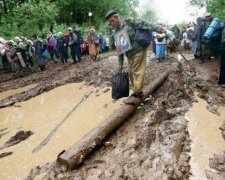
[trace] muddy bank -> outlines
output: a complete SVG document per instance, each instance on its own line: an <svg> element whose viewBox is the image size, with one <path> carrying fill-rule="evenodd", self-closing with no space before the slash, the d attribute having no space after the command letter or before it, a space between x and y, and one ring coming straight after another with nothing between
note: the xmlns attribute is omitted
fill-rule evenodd
<svg viewBox="0 0 225 180"><path fill-rule="evenodd" d="M0 150L0 154L5 157L0 159L0 172L1 170L0 178L3 179L18 177L20 179L24 179L29 173L32 168L36 166L54 162L58 154L65 149L69 148L72 144L78 140L94 128L112 113L116 109L120 107L120 101L112 102L109 88L99 89L92 86L87 86L82 83L72 83L59 87L35 97L27 101L18 103L14 106L0 109L0 126L8 128L9 129L2 130L2 133L10 132L0 138L0 146L5 148ZM9 152L14 152L11 154L6 154Z"/></svg>
<svg viewBox="0 0 225 180"><path fill-rule="evenodd" d="M191 105L192 100L191 96L192 92L186 91L183 85L182 75L178 72L173 72L167 81L154 96L151 101L145 102L145 106L140 106L134 115L110 136L105 141L105 145L96 151L76 170L69 172L62 172L63 170L59 168L57 164L48 164L42 167L38 167L33 169L28 179L32 179L37 176L44 178L66 178L71 179L75 178L94 179L106 179L110 178L123 179L146 179L151 176L154 179L188 179L190 172L189 160L190 160L188 153L190 149L190 139L188 138L187 121L184 117L184 114ZM179 91L179 95L174 89L175 86Z"/></svg>
<svg viewBox="0 0 225 180"><path fill-rule="evenodd" d="M188 122L184 115L189 109L193 102L197 102L194 92L198 92L198 96L206 100L209 104L208 110L217 114L217 107L223 103L224 95L223 89L216 84L216 76L212 76L212 81L204 81L204 74L208 71L207 66L215 64L215 62L207 62L210 64L205 64L205 68L206 72L202 73L198 71L198 61L191 61L192 65L196 65L197 74L191 73L184 63L183 72L173 72L169 77L165 85L160 89L158 93L154 95L154 99L147 103L143 106L139 107L135 114L114 133L105 140L105 145L96 151L79 167L73 171L69 172L65 172L56 164L47 164L46 166L34 168L28 179L36 177L61 179L66 178L71 179L75 178L84 179L105 179L109 178L124 179L146 179L150 177L153 179L189 179L191 174L190 163L190 157L189 153L191 148L191 142L187 128ZM148 80L155 77L167 67L172 66L175 70L177 66L176 60L174 59L161 64L150 62L147 72ZM214 92L221 92L218 97Z"/></svg>
<svg viewBox="0 0 225 180"><path fill-rule="evenodd" d="M217 110L219 106L224 104L225 94L225 90L217 85L219 63L215 60L211 60L201 65L198 60L188 60L196 70L196 75L191 71L184 62L181 73L179 70L176 58L177 55L162 63L157 63L149 55L145 81L145 85L149 84L154 79L167 69L171 67L174 71L169 77L167 81L152 98L151 100L138 107L137 111L120 127L106 139L104 144L85 160L81 166L74 170L69 172L65 172L55 163L40 164L39 166L33 168L27 179L39 178L42 179L72 179L76 178L85 179L108 179L112 178L119 179L148 179L150 176L153 179L189 179L191 174L190 159L191 140L187 129L188 121L185 117L185 113L189 110L193 103L198 101L194 93L197 93L199 97L204 99L209 103L208 107L208 111L220 115ZM74 65L69 64L64 67L55 64L50 71L38 72L25 78L17 79L18 83L22 86L32 83L39 83L36 87L26 92L14 96L4 100L12 99L17 102L27 100L37 95L67 83L85 81L85 85L93 85L99 89L111 87L111 77L117 70L117 59L116 55L111 53L102 55L100 61L92 63L88 59L84 59L82 63ZM15 82L4 82L1 91L10 89L16 83ZM221 172L216 174L220 176Z"/></svg>
<svg viewBox="0 0 225 180"><path fill-rule="evenodd" d="M22 87L33 84L38 84L34 88L18 94L4 98L4 99L0 100L0 105L11 101L18 102L25 101L42 93L50 90L62 85L69 83L77 82L86 81L86 85L94 85L103 88L110 85L112 76L116 72L117 66L114 65L117 64L116 56L109 56L116 53L108 53L107 55L103 54L100 57L101 61L96 62L92 62L88 57L84 57L81 63L75 64L69 63L63 66L59 64L54 64L48 63L47 70L43 72L38 72L30 75L23 78L19 78L15 79L5 82L1 83L0 92L6 91L12 88L14 89L17 88ZM10 74L5 74L2 76L10 76Z"/></svg>
<svg viewBox="0 0 225 180"><path fill-rule="evenodd" d="M215 171L206 171L206 175L208 179L213 180L221 180L225 179L225 160L224 162L225 156L225 151L224 151L222 152L221 152L217 154L212 158L210 158L210 167Z"/></svg>

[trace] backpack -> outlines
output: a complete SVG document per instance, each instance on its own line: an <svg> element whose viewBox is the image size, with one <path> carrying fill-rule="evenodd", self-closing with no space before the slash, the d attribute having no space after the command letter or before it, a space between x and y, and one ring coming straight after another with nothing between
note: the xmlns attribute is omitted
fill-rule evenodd
<svg viewBox="0 0 225 180"><path fill-rule="evenodd" d="M191 29L189 29L187 33L187 36L189 40L195 40L196 39L195 35L196 36L194 31Z"/></svg>
<svg viewBox="0 0 225 180"><path fill-rule="evenodd" d="M218 26L217 29L216 27L212 34L210 38L210 47L211 51L212 51L216 54L220 54L222 49L223 49L223 46L225 42L225 25L221 26Z"/></svg>
<svg viewBox="0 0 225 180"><path fill-rule="evenodd" d="M72 41L74 41L73 44L75 45L79 45L78 39L79 40L77 35L74 31L71 36Z"/></svg>
<svg viewBox="0 0 225 180"><path fill-rule="evenodd" d="M100 43L98 35L94 35L93 38L94 44L98 45Z"/></svg>
<svg viewBox="0 0 225 180"><path fill-rule="evenodd" d="M152 34L151 30L145 29L136 29L135 36L135 40L142 48L146 48L150 45L152 38Z"/></svg>
<svg viewBox="0 0 225 180"><path fill-rule="evenodd" d="M48 45L50 49L52 49L56 48L57 44L57 40L52 36L48 41Z"/></svg>
<svg viewBox="0 0 225 180"><path fill-rule="evenodd" d="M217 29L216 27L212 34L210 38L210 43L213 44L220 44L223 39L222 35L225 30L223 29L225 29L225 25L221 26L218 26Z"/></svg>
<svg viewBox="0 0 225 180"><path fill-rule="evenodd" d="M83 43L83 38L80 31L78 30L74 30L74 32L77 36L78 41L79 45Z"/></svg>

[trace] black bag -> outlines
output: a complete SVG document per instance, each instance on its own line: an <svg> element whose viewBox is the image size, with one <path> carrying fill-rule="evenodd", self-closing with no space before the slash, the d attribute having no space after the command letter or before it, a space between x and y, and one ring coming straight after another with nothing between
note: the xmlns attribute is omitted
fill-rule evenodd
<svg viewBox="0 0 225 180"><path fill-rule="evenodd" d="M128 97L129 95L129 76L127 72L121 72L123 73L118 73L113 76L112 81L112 98L116 100L123 97Z"/></svg>
<svg viewBox="0 0 225 180"><path fill-rule="evenodd" d="M146 48L150 45L152 38L152 32L150 30L144 29L136 29L135 36L135 40L141 47Z"/></svg>
<svg viewBox="0 0 225 180"><path fill-rule="evenodd" d="M164 37L161 37L157 38L158 43L159 42L162 42L164 39Z"/></svg>

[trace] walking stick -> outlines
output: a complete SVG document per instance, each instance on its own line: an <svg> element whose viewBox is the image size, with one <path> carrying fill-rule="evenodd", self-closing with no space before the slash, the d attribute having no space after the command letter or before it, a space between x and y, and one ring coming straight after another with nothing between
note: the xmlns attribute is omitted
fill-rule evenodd
<svg viewBox="0 0 225 180"><path fill-rule="evenodd" d="M168 39L173 43L171 44L175 47L175 51L177 51L183 58L189 66L190 66L194 73L195 73L195 69L194 69L192 65L191 67L191 65L182 53L177 47L175 43L171 40L169 36L168 35Z"/></svg>

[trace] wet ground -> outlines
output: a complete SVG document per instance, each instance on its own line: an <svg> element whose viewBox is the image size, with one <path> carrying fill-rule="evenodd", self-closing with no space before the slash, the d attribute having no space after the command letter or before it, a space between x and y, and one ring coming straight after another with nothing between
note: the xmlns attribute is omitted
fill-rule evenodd
<svg viewBox="0 0 225 180"><path fill-rule="evenodd" d="M54 161L58 153L75 143L81 136L72 131L80 120L75 121L65 120L62 126L66 129L70 127L68 133L69 137L62 136L59 140L56 133L68 134L60 127L46 146L37 146L66 116L87 92L93 92L87 100L91 103L84 102L83 110L77 111L76 117L80 116L87 124L81 124L82 130L87 127L87 132L120 106L121 102L112 102L110 95L111 77L117 70L117 59L115 53L108 53L100 55L100 61L92 62L87 57L79 64L70 64L63 66L49 63L46 71L32 73L23 77L16 77L11 74L0 74L0 92L5 93L9 90L25 87L19 94L11 94L0 102L1 103L12 100L17 103L11 107L0 109L0 147L0 167L2 179L7 179L9 172L12 180L16 177L27 177L27 179L65 179L158 179L208 179L224 178L224 143L221 132L225 132L225 127L221 125L225 119L224 107L225 99L225 90L217 85L219 64L218 60L212 59L202 64L186 52L184 54L191 66L195 68L196 73L190 70L183 59L182 69L176 60L177 54L170 55L169 59L164 62L156 63L149 52L148 57L148 66L145 81L145 85L150 83L163 72L169 68L173 70L164 84L153 96L150 101L145 102L143 106L139 107L133 115L105 140L105 144L92 153L80 166L72 171L63 172ZM32 151L37 147L37 154L54 149L48 159L45 155L38 157L36 163L30 161L36 155L32 155ZM17 175L16 168L24 163L28 168ZM11 137L16 137L16 132L21 134L21 141L9 141ZM93 117L102 117L91 127L93 120L89 120ZM91 115L87 109L96 112L106 113L104 115L100 114ZM12 166L14 161L18 166ZM81 83L76 86L72 83ZM26 154L23 148L28 149ZM99 110L96 105L99 104ZM30 117L34 118L32 122ZM39 139L34 141L35 137Z"/></svg>
<svg viewBox="0 0 225 180"><path fill-rule="evenodd" d="M80 139L92 129L109 116L116 109L120 107L120 101L113 103L110 97L110 92L108 88L102 89L97 89L92 86L86 86L82 83L73 83L62 86L43 94L37 96L27 101L19 103L12 107L5 108L0 110L1 116L5 120L0 123L1 127L6 127L9 133L4 135L0 140L0 148L3 153L9 152L13 152L12 155L1 159L0 168L2 172L1 179L17 177L24 178L34 166L54 161L58 154L65 149L69 148L74 143ZM13 138L9 138L15 133L17 134ZM20 130L25 130L30 130L26 132ZM23 143L22 143L25 139L28 139ZM11 139L8 142L7 139ZM47 136L48 138L44 141Z"/></svg>

